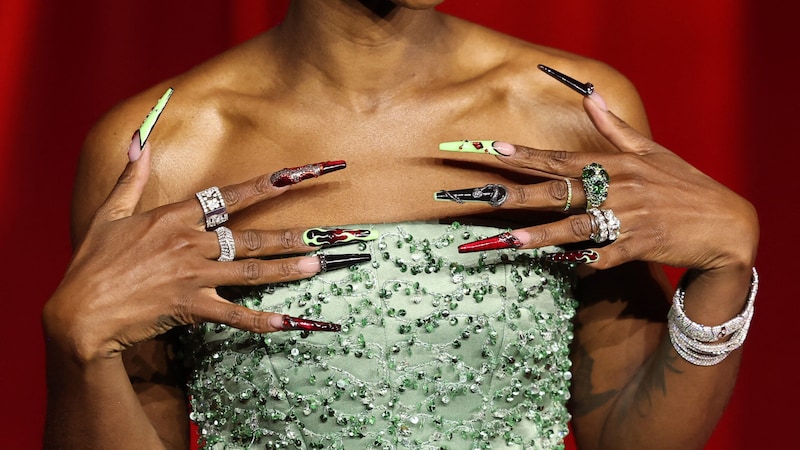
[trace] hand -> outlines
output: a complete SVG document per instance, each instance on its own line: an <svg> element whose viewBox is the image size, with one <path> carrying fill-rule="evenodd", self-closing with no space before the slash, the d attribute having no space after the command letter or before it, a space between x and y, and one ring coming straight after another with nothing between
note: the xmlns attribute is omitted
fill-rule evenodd
<svg viewBox="0 0 800 450"><path fill-rule="evenodd" d="M148 340L177 326L212 321L255 332L268 332L317 324L335 326L322 322L304 321L268 312L257 312L229 302L217 295L216 286L242 286L294 280L310 277L322 270L320 256L289 257L264 261L257 257L307 252L316 249L303 243L301 230L264 231L246 230L233 233L238 260L226 262L216 261L222 251L216 233L205 231L205 220L199 201L194 198L138 214L134 214L150 172L150 152L148 143L140 157L128 164L111 193L95 214L85 238L78 246L61 284L45 306L43 318L47 340L54 340L83 361L115 355L138 342ZM230 214L281 194L289 187L282 187L316 175L301 170L285 169L275 173L273 180L267 175L220 189ZM136 134L131 145L130 154L138 154L139 138Z"/></svg>
<svg viewBox="0 0 800 450"><path fill-rule="evenodd" d="M584 99L584 108L598 131L618 149L618 153L583 153L543 150L496 142L502 155L497 158L507 164L552 176L554 180L531 185L508 186L507 197L500 207L558 211L565 208L568 191L564 178L568 178L572 186L571 206L575 208L586 207L586 200L581 181L582 169L590 163L600 163L610 176L608 196L599 209L611 209L620 222L620 235L615 241L598 248L589 238L594 231L591 215L581 213L569 215L566 219L543 225L512 231L507 246L526 248L586 242L587 252L567 252L564 257L583 262L591 262L593 267L605 269L633 260L649 261L679 267L709 270L727 267L752 267L758 239L758 221L752 204L696 169L672 152L640 134L605 108L605 103L595 94Z"/></svg>

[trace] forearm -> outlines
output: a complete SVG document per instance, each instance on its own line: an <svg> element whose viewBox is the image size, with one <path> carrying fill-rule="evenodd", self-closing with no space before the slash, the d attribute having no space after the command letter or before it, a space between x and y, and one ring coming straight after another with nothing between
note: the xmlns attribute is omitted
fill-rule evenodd
<svg viewBox="0 0 800 450"><path fill-rule="evenodd" d="M165 448L144 410L128 378L121 357L102 358L82 363L51 341L47 345L47 370L48 402L44 441L44 448L72 449L99 448L119 449L134 448L147 448L152 449Z"/></svg>
<svg viewBox="0 0 800 450"><path fill-rule="evenodd" d="M641 372L625 387L604 426L601 448L693 448L702 449L723 412L733 390L741 357L741 349L733 351L720 363L709 366L694 365L680 357L671 344L669 336L665 330L660 344ZM706 325L716 325L726 322L743 310L750 289L751 267L741 266L703 272L686 287L685 306L687 316L693 321Z"/></svg>

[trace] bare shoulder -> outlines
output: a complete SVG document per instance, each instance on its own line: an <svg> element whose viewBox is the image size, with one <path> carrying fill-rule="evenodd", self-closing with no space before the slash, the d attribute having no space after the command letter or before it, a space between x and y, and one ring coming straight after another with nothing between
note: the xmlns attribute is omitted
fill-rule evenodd
<svg viewBox="0 0 800 450"><path fill-rule="evenodd" d="M212 155L205 151L208 142L225 128L225 116L229 97L238 93L232 92L231 86L249 84L237 82L237 77L244 76L236 67L245 64L247 48L258 44L250 41L200 64L185 73L160 83L119 102L99 119L89 131L82 147L74 190L72 216L73 240L83 235L94 212L105 199L128 161L127 151L132 135L167 88L172 87L174 92L149 139L152 148L153 170L140 206L144 210L179 200L173 193L177 184L194 184L194 173L202 173Z"/></svg>
<svg viewBox="0 0 800 450"><path fill-rule="evenodd" d="M605 62L558 49L529 42L459 19L452 18L454 29L467 38L461 47L462 59L482 68L484 84L500 86L510 98L523 103L519 107L531 110L549 110L547 117L553 117L556 122L572 124L571 120L564 121L564 115L571 111L576 120L585 116L580 105L580 96L539 70L537 66L543 64L583 82L591 82L603 97L610 109L643 134L649 135L649 129L643 104L635 87L625 75ZM564 113L554 115L553 111Z"/></svg>

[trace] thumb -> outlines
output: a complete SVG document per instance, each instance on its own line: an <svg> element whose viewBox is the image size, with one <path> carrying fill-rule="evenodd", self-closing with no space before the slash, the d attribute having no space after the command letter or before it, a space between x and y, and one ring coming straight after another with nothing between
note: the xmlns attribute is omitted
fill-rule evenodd
<svg viewBox="0 0 800 450"><path fill-rule="evenodd" d="M640 154L649 152L647 151L652 148L652 141L641 134L628 124L613 113L609 111L603 98L596 91L583 99L583 106L595 128L611 143L621 151L632 152Z"/></svg>
<svg viewBox="0 0 800 450"><path fill-rule="evenodd" d="M141 197L150 174L151 167L150 144L146 143L142 148L139 129L133 135L128 151L129 161L107 198L97 211L96 219L110 221L132 215Z"/></svg>

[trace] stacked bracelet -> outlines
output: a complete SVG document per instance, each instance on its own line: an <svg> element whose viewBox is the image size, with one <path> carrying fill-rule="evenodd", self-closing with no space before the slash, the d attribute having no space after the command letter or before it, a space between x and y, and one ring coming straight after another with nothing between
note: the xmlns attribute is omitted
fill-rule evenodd
<svg viewBox="0 0 800 450"><path fill-rule="evenodd" d="M715 326L706 326L694 322L686 316L684 308L685 289L681 284L676 291L668 316L668 327L670 339L677 353L685 360L695 365L708 366L717 364L742 345L747 335L754 311L754 302L758 289L758 274L753 267L750 290L746 305L741 313L725 323ZM726 337L730 338L723 342L715 342Z"/></svg>

